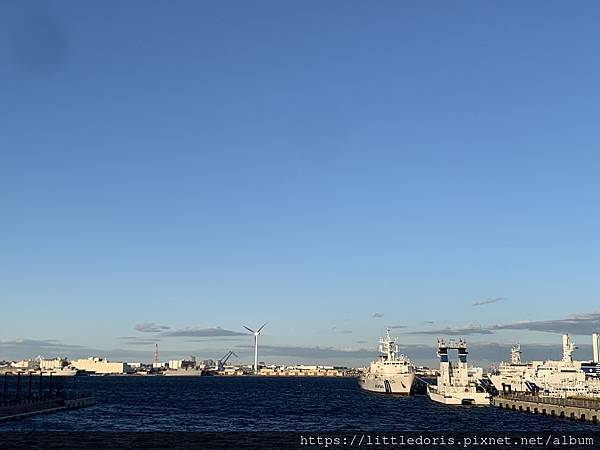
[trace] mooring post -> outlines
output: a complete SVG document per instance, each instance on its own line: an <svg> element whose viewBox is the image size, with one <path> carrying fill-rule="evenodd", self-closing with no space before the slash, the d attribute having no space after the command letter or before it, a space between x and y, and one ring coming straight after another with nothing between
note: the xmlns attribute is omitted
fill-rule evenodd
<svg viewBox="0 0 600 450"><path fill-rule="evenodd" d="M7 380L8 372L5 372L4 374L3 391L2 398L3 402L6 398L7 388Z"/></svg>
<svg viewBox="0 0 600 450"><path fill-rule="evenodd" d="M17 373L17 378L16 393L16 397L19 398L20 396L20 385L21 373L19 370Z"/></svg>
<svg viewBox="0 0 600 450"><path fill-rule="evenodd" d="M49 392L51 396L52 393L52 371L50 371L49 374Z"/></svg>
<svg viewBox="0 0 600 450"><path fill-rule="evenodd" d="M28 397L31 398L32 394L32 372L29 372L28 390Z"/></svg>
<svg viewBox="0 0 600 450"><path fill-rule="evenodd" d="M40 370L39 387L38 385L39 396L41 399L42 395L42 386L43 382L42 381L43 372L44 371Z"/></svg>

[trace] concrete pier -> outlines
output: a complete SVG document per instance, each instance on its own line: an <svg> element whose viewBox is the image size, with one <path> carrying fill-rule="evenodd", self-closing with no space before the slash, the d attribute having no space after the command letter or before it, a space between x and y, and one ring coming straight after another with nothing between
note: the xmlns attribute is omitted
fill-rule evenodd
<svg viewBox="0 0 600 450"><path fill-rule="evenodd" d="M492 398L493 405L503 409L539 414L548 416L596 423L600 423L600 400L596 399L566 398L562 398L542 397L538 395L525 393L506 393Z"/></svg>
<svg viewBox="0 0 600 450"><path fill-rule="evenodd" d="M90 406L95 404L95 398L89 394L78 393L77 394L46 396L39 398L26 398L0 402L0 422L8 420L12 420L26 417L37 414L41 414L62 411Z"/></svg>

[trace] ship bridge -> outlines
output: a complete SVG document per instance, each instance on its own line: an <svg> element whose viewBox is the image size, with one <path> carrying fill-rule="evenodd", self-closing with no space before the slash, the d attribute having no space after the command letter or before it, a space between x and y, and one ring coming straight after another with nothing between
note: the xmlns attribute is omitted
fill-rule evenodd
<svg viewBox="0 0 600 450"><path fill-rule="evenodd" d="M467 351L467 344L466 340L462 339L454 340L456 339L451 339L447 341L445 339L439 338L438 341L438 350L437 354L440 358L440 362L449 362L448 355L448 350L458 350L458 355L459 361L466 364L468 352Z"/></svg>

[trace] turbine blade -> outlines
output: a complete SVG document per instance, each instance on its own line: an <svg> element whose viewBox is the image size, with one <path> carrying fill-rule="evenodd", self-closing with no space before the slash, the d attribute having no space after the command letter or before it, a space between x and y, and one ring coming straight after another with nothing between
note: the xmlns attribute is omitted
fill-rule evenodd
<svg viewBox="0 0 600 450"><path fill-rule="evenodd" d="M264 323L257 331L257 333L261 333L260 332L267 324L268 323Z"/></svg>
<svg viewBox="0 0 600 450"><path fill-rule="evenodd" d="M245 326L242 327L244 328L252 333L254 333L254 330L251 329Z"/></svg>

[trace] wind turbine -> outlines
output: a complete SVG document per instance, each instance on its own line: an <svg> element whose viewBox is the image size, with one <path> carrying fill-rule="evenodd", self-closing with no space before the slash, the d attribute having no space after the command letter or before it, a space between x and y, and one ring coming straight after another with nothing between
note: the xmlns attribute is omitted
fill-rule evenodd
<svg viewBox="0 0 600 450"><path fill-rule="evenodd" d="M259 337L261 331L267 323L264 323L262 326L255 331L249 328L250 327L243 326L244 328L254 335L254 341L255 345L254 354L254 373L258 375L258 335Z"/></svg>

